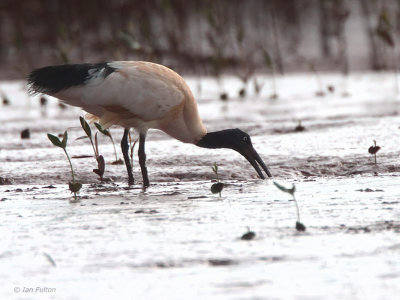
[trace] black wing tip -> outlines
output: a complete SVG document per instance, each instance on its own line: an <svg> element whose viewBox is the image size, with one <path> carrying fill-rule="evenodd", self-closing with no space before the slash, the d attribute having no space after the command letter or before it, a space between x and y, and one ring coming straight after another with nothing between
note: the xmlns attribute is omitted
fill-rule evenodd
<svg viewBox="0 0 400 300"><path fill-rule="evenodd" d="M28 91L29 95L33 96L42 93L52 93L51 89L45 86L41 85L41 75L44 69L48 68L46 67L45 67L43 68L36 69L29 73L26 79L27 81Z"/></svg>
<svg viewBox="0 0 400 300"><path fill-rule="evenodd" d="M43 93L51 95L74 86L79 86L85 84L87 80L91 78L93 74L88 72L93 69L96 73L105 70L100 74L105 78L112 73L115 69L109 66L107 62L92 64L87 63L81 64L68 64L49 66L36 69L29 73L27 77L28 93L32 95Z"/></svg>

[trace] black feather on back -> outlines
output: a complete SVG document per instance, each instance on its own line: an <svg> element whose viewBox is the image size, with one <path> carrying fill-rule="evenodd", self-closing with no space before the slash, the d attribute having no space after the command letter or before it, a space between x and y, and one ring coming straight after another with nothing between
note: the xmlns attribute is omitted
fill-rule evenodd
<svg viewBox="0 0 400 300"><path fill-rule="evenodd" d="M105 78L112 73L115 69L111 67L106 63L90 64L84 63L86 64L69 64L45 67L34 70L29 74L28 79L29 92L33 94L38 93L54 94L58 92L74 86L84 85L90 78L101 76Z"/></svg>

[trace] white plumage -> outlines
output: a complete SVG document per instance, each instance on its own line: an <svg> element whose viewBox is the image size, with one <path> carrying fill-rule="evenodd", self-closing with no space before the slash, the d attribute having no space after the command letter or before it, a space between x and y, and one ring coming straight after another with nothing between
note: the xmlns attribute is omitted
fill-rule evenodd
<svg viewBox="0 0 400 300"><path fill-rule="evenodd" d="M123 62L108 62L108 66L116 70L104 78L101 70L92 74L89 73L90 78L81 86L72 87L54 94L58 98L71 105L82 107L86 111L100 118L100 124L106 128L112 125L120 125L126 128L134 127L141 133L145 134L149 128L160 129L176 139L189 143L196 143L207 133L198 114L197 105L189 88L181 76L167 67L147 62Z"/></svg>

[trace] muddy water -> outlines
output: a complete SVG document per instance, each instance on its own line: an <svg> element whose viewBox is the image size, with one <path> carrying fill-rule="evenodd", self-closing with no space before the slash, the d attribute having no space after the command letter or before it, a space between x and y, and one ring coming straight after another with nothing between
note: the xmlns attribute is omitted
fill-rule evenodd
<svg viewBox="0 0 400 300"><path fill-rule="evenodd" d="M140 172L134 157L136 186L127 188L124 165L110 165L114 158L113 148L107 137L99 136L100 152L106 159L106 183L101 183L92 171L97 166L93 157L72 159L78 181L84 183L79 203L71 203L72 196L68 190L69 167L62 150L52 146L45 136L47 132L58 134L67 129L70 137L68 149L71 156L89 155L93 152L87 140L74 140L83 135L78 118L80 111L76 109L62 109L51 99L45 109L41 109L37 99L28 99L20 82L2 82L0 88L9 98L12 105L1 107L0 146L0 175L7 185L0 185L0 207L2 219L0 226L1 299L86 299L90 297L101 299L211 299L394 299L400 292L399 152L400 136L399 100L393 89L393 74L357 74L347 79L348 97L342 97L343 78L330 74L322 77L324 85L334 85L335 91L323 97L315 97L315 79L305 75L292 75L277 80L279 99L269 100L271 81L266 77L262 96L255 96L251 92L244 101L236 97L240 84L230 77L223 80L224 88L233 99L225 103L218 100L218 88L211 79L202 79L202 91L199 97L199 109L205 124L210 130L237 127L250 133L254 145L269 167L276 181L289 186L295 182L302 220L307 227L306 233L298 233L294 228L296 217L295 205L290 196L279 191L271 182L257 179L256 173L243 158L229 150L206 150L172 140L161 132L149 132L147 147L149 175L152 187L142 192ZM215 160L219 165L221 178L226 184L221 197L210 193L211 180L215 178L210 167ZM380 148L376 166L367 151L375 139ZM242 241L240 236L247 232L247 226L257 234L254 240ZM120 128L111 128L114 138L117 142L123 133ZM21 140L20 131L30 128L31 138ZM294 131L299 119L306 130L299 132ZM191 79L195 91L199 79Z"/></svg>

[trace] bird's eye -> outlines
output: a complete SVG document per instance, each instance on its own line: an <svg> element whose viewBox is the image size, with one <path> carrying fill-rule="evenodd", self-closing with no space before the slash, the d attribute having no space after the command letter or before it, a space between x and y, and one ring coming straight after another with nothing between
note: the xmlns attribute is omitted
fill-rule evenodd
<svg viewBox="0 0 400 300"><path fill-rule="evenodd" d="M248 137L246 136L245 135L242 139L242 141L247 143L248 141Z"/></svg>

